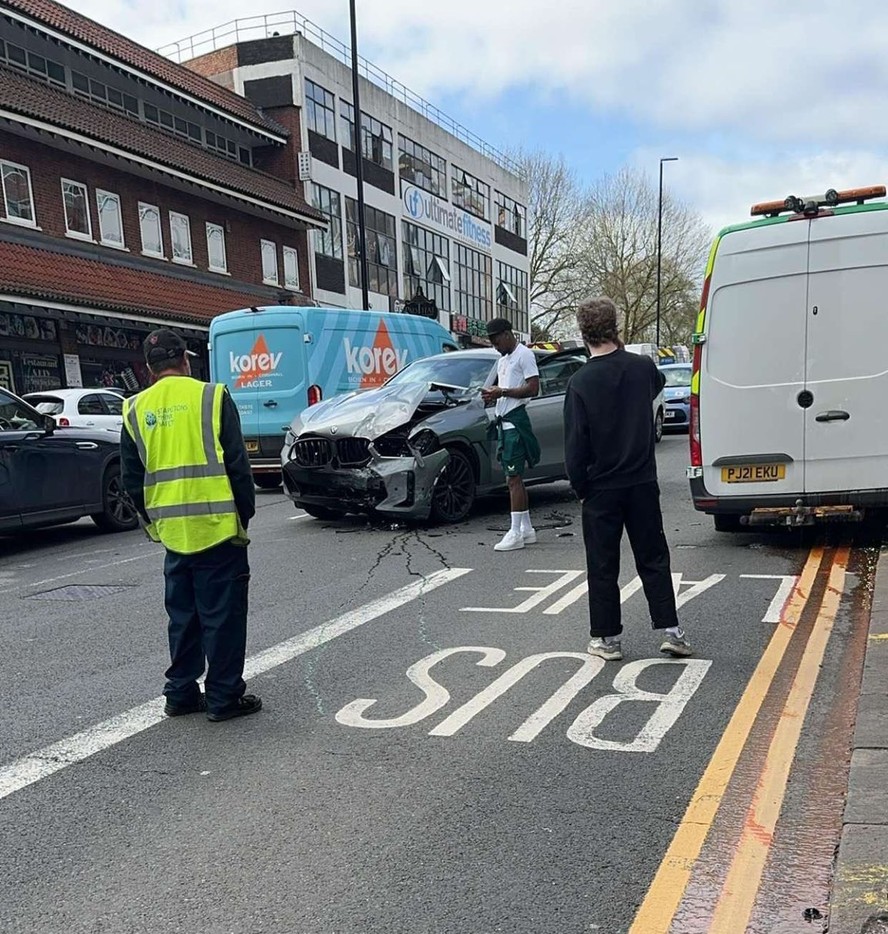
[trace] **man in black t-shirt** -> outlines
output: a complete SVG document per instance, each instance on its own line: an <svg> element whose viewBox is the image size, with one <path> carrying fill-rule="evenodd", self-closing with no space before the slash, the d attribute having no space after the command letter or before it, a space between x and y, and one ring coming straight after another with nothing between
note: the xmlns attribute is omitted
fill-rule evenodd
<svg viewBox="0 0 888 934"><path fill-rule="evenodd" d="M586 651L605 660L622 660L620 636L622 632L619 579L621 538L625 527L649 606L653 629L664 631L660 651L674 657L687 657L693 652L678 622L670 565L670 557L662 521L655 454L655 430L652 405L666 380L651 359L626 352L619 337L615 304L607 297L586 300L577 311L578 326L591 355L589 361L572 377L565 398L565 463L571 485L582 503L583 530L587 561L591 640Z"/></svg>

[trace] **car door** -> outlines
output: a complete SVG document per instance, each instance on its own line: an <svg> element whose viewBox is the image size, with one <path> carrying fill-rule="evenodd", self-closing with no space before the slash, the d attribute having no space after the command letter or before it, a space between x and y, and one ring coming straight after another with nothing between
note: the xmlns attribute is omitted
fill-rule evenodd
<svg viewBox="0 0 888 934"><path fill-rule="evenodd" d="M557 478L565 475L564 458L564 430L563 415L564 399L570 377L586 362L587 356L581 352L561 353L545 358L539 363L540 383L540 394L528 402L527 408L535 434L540 444L541 454L539 463L528 471L527 479Z"/></svg>
<svg viewBox="0 0 888 934"><path fill-rule="evenodd" d="M102 416L97 416L97 426L118 431L122 428L123 422L122 414L123 402L123 398L115 393L105 392L99 393L105 412Z"/></svg>

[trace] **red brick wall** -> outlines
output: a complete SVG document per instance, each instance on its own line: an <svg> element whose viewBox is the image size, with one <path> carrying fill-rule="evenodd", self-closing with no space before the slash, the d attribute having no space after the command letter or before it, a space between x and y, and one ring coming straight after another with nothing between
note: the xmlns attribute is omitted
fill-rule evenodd
<svg viewBox="0 0 888 934"><path fill-rule="evenodd" d="M61 189L61 177L87 184L89 191L89 203L94 239L100 239L95 190L101 188L120 196L126 247L136 256L141 256L141 240L138 209L139 200L157 206L161 212L165 256L171 257L169 210L188 215L190 219L193 259L198 270L208 272L208 257L205 222L221 224L226 230L226 252L230 277L218 274L219 286L226 287L233 279L252 284L262 285L260 238L278 243L278 262L280 278L283 283L283 260L281 246L296 247L299 256L300 284L306 295L310 288L307 234L239 211L235 208L208 201L202 198L126 172L0 131L0 158L26 165L30 169L37 223L47 237L67 239ZM172 264L159 259L151 259L161 273ZM119 251L101 246L99 251L113 255ZM0 196L0 218L6 215ZM294 304L299 297L294 292Z"/></svg>
<svg viewBox="0 0 888 934"><path fill-rule="evenodd" d="M235 45L214 51L192 59L185 63L185 67L230 88L233 86L231 71L238 66L238 59L237 48Z"/></svg>

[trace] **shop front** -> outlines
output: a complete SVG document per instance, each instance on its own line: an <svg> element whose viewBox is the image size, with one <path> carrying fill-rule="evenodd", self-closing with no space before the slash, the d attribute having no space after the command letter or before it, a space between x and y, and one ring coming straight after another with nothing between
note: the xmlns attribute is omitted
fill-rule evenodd
<svg viewBox="0 0 888 934"><path fill-rule="evenodd" d="M109 315L4 302L0 302L0 385L18 394L62 388L85 387L112 387L131 393L146 387L151 382L142 353L142 342L155 327L166 326L180 334L197 355L192 361L192 370L198 379L208 379L207 332L197 327L117 318Z"/></svg>

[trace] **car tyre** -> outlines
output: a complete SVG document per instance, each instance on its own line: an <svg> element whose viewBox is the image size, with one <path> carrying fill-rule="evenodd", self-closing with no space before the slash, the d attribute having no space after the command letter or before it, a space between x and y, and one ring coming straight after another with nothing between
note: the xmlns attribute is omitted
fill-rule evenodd
<svg viewBox="0 0 888 934"><path fill-rule="evenodd" d="M457 448L449 448L450 459L441 471L436 480L432 496L431 516L436 521L449 524L459 522L466 518L474 504L476 487L474 468L467 454Z"/></svg>
<svg viewBox="0 0 888 934"><path fill-rule="evenodd" d="M345 512L318 505L304 505L300 507L310 516L315 519L328 521L343 518L346 514Z"/></svg>
<svg viewBox="0 0 888 934"><path fill-rule="evenodd" d="M103 507L102 512L89 516L99 529L108 532L117 532L130 531L138 527L138 516L135 508L130 498L124 489L121 474L120 463L112 463L106 468L102 484L102 499Z"/></svg>
<svg viewBox="0 0 888 934"><path fill-rule="evenodd" d="M717 532L740 532L743 528L740 515L732 514L717 514L713 516L714 523L714 527Z"/></svg>
<svg viewBox="0 0 888 934"><path fill-rule="evenodd" d="M655 420L655 442L660 443L663 437L664 431L664 416L661 408L657 413Z"/></svg>
<svg viewBox="0 0 888 934"><path fill-rule="evenodd" d="M261 489L266 490L274 489L281 486L283 476L279 473L264 473L262 474L254 474L253 478L255 486Z"/></svg>

